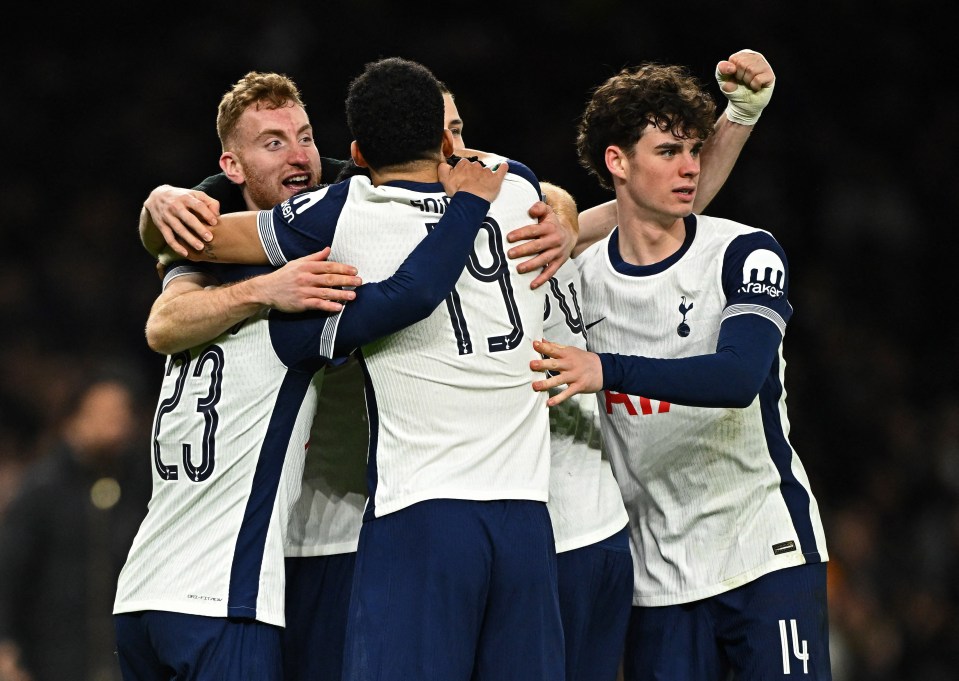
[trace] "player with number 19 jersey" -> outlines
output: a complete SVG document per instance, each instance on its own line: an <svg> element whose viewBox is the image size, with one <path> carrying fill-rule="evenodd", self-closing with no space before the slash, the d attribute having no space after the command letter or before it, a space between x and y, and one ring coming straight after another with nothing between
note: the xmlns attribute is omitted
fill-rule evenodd
<svg viewBox="0 0 959 681"><path fill-rule="evenodd" d="M357 345L394 332L428 314L455 283L490 202L461 191L446 212L448 219L430 237L401 255L389 277L363 287L346 318L317 312L290 315L267 309L243 321L210 342L168 357L153 427L152 454L154 485L148 512L135 539L119 579L114 614L160 611L206 616L253 619L276 626L284 626L284 542L292 505L299 495L310 428L316 409L321 369L329 358L343 355ZM231 265L222 273L233 281L265 270ZM196 267L171 268L167 281ZM332 335L335 329L347 347L338 349ZM444 264L436 265L437 253L445 256Z"/></svg>
<svg viewBox="0 0 959 681"><path fill-rule="evenodd" d="M532 340L542 336L544 293L529 289L534 273L518 274L506 256L506 232L528 223L528 208L540 198L536 177L521 164L510 161L510 170L475 242L473 252L451 295L427 319L362 348L362 360L367 378L367 405L371 430L368 469L369 498L366 515L376 518L428 499L494 500L509 499L547 501L549 480L549 427L545 396L530 391ZM350 181L292 198L260 216L260 237L273 265L278 265L331 244L331 259L355 264L368 283L387 277L442 216L448 201L440 184L394 181L374 187L367 177L353 177ZM384 223L382 204L390 204L392 217Z"/></svg>

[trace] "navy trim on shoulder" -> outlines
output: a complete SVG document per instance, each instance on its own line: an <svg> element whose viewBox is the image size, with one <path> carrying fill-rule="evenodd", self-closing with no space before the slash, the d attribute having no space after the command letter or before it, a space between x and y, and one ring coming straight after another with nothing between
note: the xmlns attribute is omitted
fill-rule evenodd
<svg viewBox="0 0 959 681"><path fill-rule="evenodd" d="M539 180L533 171L523 163L512 159L507 159L509 173L521 177L529 182L536 191L541 200L544 199Z"/></svg>
<svg viewBox="0 0 959 681"><path fill-rule="evenodd" d="M781 321L782 333L793 312L789 299L789 266L784 250L770 233L758 230L734 238L729 244L724 254L721 274L724 292L727 299L727 308L724 314L754 311L763 315L762 309L767 308L775 313Z"/></svg>
<svg viewBox="0 0 959 681"><path fill-rule="evenodd" d="M270 229L266 230L260 220L260 235L272 263L278 265L317 252L332 244L337 222L347 200L353 180L295 195L272 209L270 213ZM326 192L320 197L315 196L316 192Z"/></svg>

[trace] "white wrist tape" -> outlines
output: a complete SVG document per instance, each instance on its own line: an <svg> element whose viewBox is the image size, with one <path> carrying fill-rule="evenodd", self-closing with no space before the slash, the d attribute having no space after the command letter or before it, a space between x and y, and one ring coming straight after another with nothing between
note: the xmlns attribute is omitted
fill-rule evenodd
<svg viewBox="0 0 959 681"><path fill-rule="evenodd" d="M754 125L758 120L764 108L770 101L775 84L775 80L767 86L762 87L758 92L741 83L737 83L735 91L727 92L720 87L721 91L728 101L728 105L725 111L725 115L730 121L743 125ZM727 76L720 73L717 66L715 75L717 81L720 85L736 76Z"/></svg>

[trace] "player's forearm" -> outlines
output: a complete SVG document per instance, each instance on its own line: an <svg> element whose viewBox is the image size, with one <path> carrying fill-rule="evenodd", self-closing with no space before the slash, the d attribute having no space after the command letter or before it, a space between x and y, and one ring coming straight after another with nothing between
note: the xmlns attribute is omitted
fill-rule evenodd
<svg viewBox="0 0 959 681"><path fill-rule="evenodd" d="M753 129L753 125L743 125L730 121L724 113L719 116L714 127L714 132L706 142L701 157L701 172L693 208L694 212L701 213L715 197L728 178Z"/></svg>
<svg viewBox="0 0 959 681"><path fill-rule="evenodd" d="M219 336L236 324L261 311L266 306L257 277L230 285L200 289L165 298L161 296L154 305L146 324L146 336L149 347L160 354L171 354L207 343Z"/></svg>
<svg viewBox="0 0 959 681"><path fill-rule="evenodd" d="M699 407L722 408L745 408L754 401L768 375L779 348L782 338L778 327L760 315L742 314L727 319L722 325L715 353L703 355L668 359L603 353L599 353L603 371L603 388L672 403Z"/></svg>
<svg viewBox="0 0 959 681"><path fill-rule="evenodd" d="M196 261L254 264L270 264L260 240L257 223L258 211L244 211L220 216L216 225L203 228L213 235L211 241L205 243L202 251L194 250L189 243L183 242L178 245L186 250L186 256L178 254L173 250L171 242L167 241L159 253L159 260L166 265L185 257L189 260ZM145 225L146 235L141 237L145 244L163 243L164 237L154 225Z"/></svg>
<svg viewBox="0 0 959 681"><path fill-rule="evenodd" d="M574 258L591 245L603 239L610 233L617 223L617 211L615 199L585 210L578 215L579 233L577 242L573 252Z"/></svg>
<svg viewBox="0 0 959 681"><path fill-rule="evenodd" d="M603 370L603 389L696 407L722 408L744 408L752 402L758 393L758 387L749 371L749 366L732 356L720 354L673 359L662 359L606 353L599 354Z"/></svg>
<svg viewBox="0 0 959 681"><path fill-rule="evenodd" d="M165 248L166 244L161 234L153 220L149 210L144 206L141 210L139 222L139 233L141 242L145 248L152 256L157 257Z"/></svg>
<svg viewBox="0 0 959 681"><path fill-rule="evenodd" d="M204 248L197 260L215 261L231 263L260 264L270 264L259 237L257 218L259 211L245 211L222 215L217 225L210 228L213 238Z"/></svg>

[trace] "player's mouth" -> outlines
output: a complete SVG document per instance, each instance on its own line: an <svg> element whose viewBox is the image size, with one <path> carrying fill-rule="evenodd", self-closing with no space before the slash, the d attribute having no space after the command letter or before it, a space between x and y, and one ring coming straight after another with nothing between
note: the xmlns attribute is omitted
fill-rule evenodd
<svg viewBox="0 0 959 681"><path fill-rule="evenodd" d="M682 199L690 202L694 199L696 191L696 186L685 186L673 190L673 193L677 195Z"/></svg>
<svg viewBox="0 0 959 681"><path fill-rule="evenodd" d="M293 175L283 180L282 184L287 187L292 189L297 192L302 190L310 186L310 175L306 173Z"/></svg>

